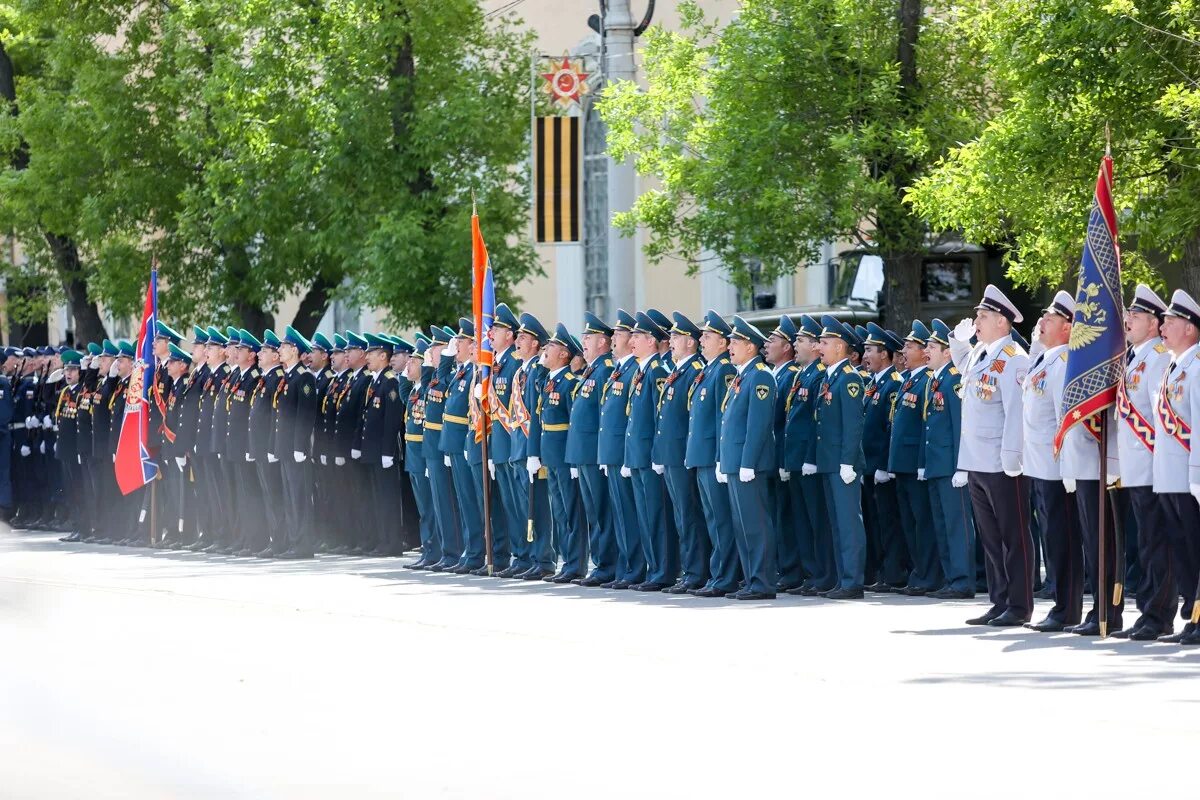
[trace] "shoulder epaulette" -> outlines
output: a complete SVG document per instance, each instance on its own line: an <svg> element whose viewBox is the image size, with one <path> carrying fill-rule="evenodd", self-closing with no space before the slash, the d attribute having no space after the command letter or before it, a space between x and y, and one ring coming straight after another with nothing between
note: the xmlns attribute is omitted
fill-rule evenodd
<svg viewBox="0 0 1200 800"><path fill-rule="evenodd" d="M759 370L767 370L768 368L766 365L760 362L760 363L756 364L756 369Z"/></svg>
<svg viewBox="0 0 1200 800"><path fill-rule="evenodd" d="M388 379L395 377L395 374L390 368L385 370L384 377Z"/></svg>
<svg viewBox="0 0 1200 800"><path fill-rule="evenodd" d="M259 369L255 368L251 370L250 374L252 378L258 378L260 374Z"/></svg>
<svg viewBox="0 0 1200 800"><path fill-rule="evenodd" d="M826 365L822 362L818 362L818 371L822 372L826 370Z"/></svg>
<svg viewBox="0 0 1200 800"><path fill-rule="evenodd" d="M331 378L335 375L331 369L326 369L324 373L324 377Z"/></svg>
<svg viewBox="0 0 1200 800"><path fill-rule="evenodd" d="M851 365L847 364L843 366L843 373L850 374L855 372L855 369Z"/></svg>
<svg viewBox="0 0 1200 800"><path fill-rule="evenodd" d="M1163 343L1160 342L1155 344L1153 348L1155 352L1161 354L1167 352L1167 349Z"/></svg>
<svg viewBox="0 0 1200 800"><path fill-rule="evenodd" d="M608 367L612 367L613 366L613 362L611 358L606 358L604 362L604 366Z"/></svg>
<svg viewBox="0 0 1200 800"><path fill-rule="evenodd" d="M959 372L956 367L955 368L952 364L949 368L949 374L953 375L957 375L960 373Z"/></svg>
<svg viewBox="0 0 1200 800"><path fill-rule="evenodd" d="M1060 353L1059 357L1062 361L1066 362L1068 359L1068 354L1066 350L1065 350Z"/></svg>
<svg viewBox="0 0 1200 800"><path fill-rule="evenodd" d="M574 380L576 376L575 376L573 372L569 371L565 374L565 379L568 380Z"/></svg>
<svg viewBox="0 0 1200 800"><path fill-rule="evenodd" d="M697 370L703 368L703 363L699 360L693 360L691 364L692 368Z"/></svg>
<svg viewBox="0 0 1200 800"><path fill-rule="evenodd" d="M797 372L799 371L799 367L793 364L794 365L789 365L787 369L791 372Z"/></svg>
<svg viewBox="0 0 1200 800"><path fill-rule="evenodd" d="M719 363L723 365L726 364L730 363L730 359L727 357L722 357L719 359Z"/></svg>
<svg viewBox="0 0 1200 800"><path fill-rule="evenodd" d="M1017 349L1015 345L1009 344L1011 345L1006 345L1003 349L1003 351L1007 356L1012 357L1017 354Z"/></svg>

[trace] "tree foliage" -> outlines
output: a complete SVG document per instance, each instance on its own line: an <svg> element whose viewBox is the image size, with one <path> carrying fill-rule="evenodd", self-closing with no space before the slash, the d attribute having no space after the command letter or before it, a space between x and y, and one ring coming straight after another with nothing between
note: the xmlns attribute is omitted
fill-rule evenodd
<svg viewBox="0 0 1200 800"><path fill-rule="evenodd" d="M180 321L204 314L263 326L288 292L308 293L309 310L318 318L328 300L340 296L387 311L396 324L419 324L456 315L469 297L469 218L474 191L495 259L498 291L507 292L534 268L533 250L520 240L528 219L529 188L523 167L528 145L528 33L510 21L486 19L476 0L445 0L436 4L397 0L176 0L172 2L25 0L3 7L7 25L1 39L17 74L15 113L0 120L0 142L12 165L0 171L0 225L14 233L30 255L30 271L50 281L57 266L43 235L50 230L77 243L89 298L120 316L138 312L150 259L159 261L163 317Z"/></svg>
<svg viewBox="0 0 1200 800"><path fill-rule="evenodd" d="M1009 243L1010 276L1026 286L1055 285L1077 268L1100 155L1105 151L1105 126L1110 126L1115 167L1115 202L1119 215L1126 280L1162 281L1154 266L1181 264L1186 286L1200 288L1200 94L1200 42L1197 38L1198 15L1194 0L1113 0L1101 3L1081 3L1068 0L1002 0L980 4L961 26L988 61L989 75L1004 100L978 137L954 149L932 173L917 181L910 198L915 208L938 227L959 227L973 240Z"/></svg>

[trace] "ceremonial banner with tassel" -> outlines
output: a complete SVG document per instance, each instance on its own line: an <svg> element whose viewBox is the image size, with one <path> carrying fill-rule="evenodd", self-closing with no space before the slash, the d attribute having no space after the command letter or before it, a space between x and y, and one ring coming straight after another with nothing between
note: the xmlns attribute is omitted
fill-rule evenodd
<svg viewBox="0 0 1200 800"><path fill-rule="evenodd" d="M477 378L478 396L472 391L472 401L478 403L474 424L476 441L481 444L483 465L482 476L482 490L486 567L490 576L493 566L493 543L490 510L490 493L488 439L490 424L489 408L492 403L491 377L494 355L488 335L495 316L495 298L493 276L477 213L473 203L471 226L472 230L472 265L473 303L477 367L475 371Z"/></svg>
<svg viewBox="0 0 1200 800"><path fill-rule="evenodd" d="M122 493L126 495L148 484L157 477L158 467L150 451L148 436L149 418L149 391L154 379L155 359L153 349L157 317L157 269L152 269L144 305L143 317L138 334L134 368L129 380L124 411L115 456L114 467L117 484Z"/></svg>

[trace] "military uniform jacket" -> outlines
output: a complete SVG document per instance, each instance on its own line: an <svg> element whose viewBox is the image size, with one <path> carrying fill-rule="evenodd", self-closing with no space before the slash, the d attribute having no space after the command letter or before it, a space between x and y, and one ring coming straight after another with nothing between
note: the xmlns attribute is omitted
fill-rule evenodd
<svg viewBox="0 0 1200 800"><path fill-rule="evenodd" d="M129 386L129 378L118 378L112 395L109 400L109 426L110 457L115 454L123 421L126 402L126 396Z"/></svg>
<svg viewBox="0 0 1200 800"><path fill-rule="evenodd" d="M1024 383L1022 408L1024 437L1022 471L1029 477L1044 480L1060 480L1062 476L1059 459L1054 452L1054 441L1061 417L1062 397L1066 370L1067 344L1046 349L1033 359ZM1076 431L1072 431L1066 446L1072 446L1077 440Z"/></svg>
<svg viewBox="0 0 1200 800"><path fill-rule="evenodd" d="M662 363L661 357L656 354L649 358L645 364L631 374L626 407L628 418L625 434L624 466L634 469L651 467L651 456L657 425L658 404L664 393L669 373Z"/></svg>
<svg viewBox="0 0 1200 800"><path fill-rule="evenodd" d="M516 376L514 388L510 396L510 412L515 415L522 415L525 420L525 429L515 428L510 438L510 452L509 463L523 463L528 454L528 440L532 429L533 417L536 413L536 407L549 371L534 358L520 366Z"/></svg>
<svg viewBox="0 0 1200 800"><path fill-rule="evenodd" d="M808 462L816 465L818 474L837 473L842 465L849 465L861 474L863 467L862 435L865 415L863 401L865 390L862 377L848 361L842 361L826 371L816 400L814 436L810 442L810 455Z"/></svg>
<svg viewBox="0 0 1200 800"><path fill-rule="evenodd" d="M163 459L183 456L190 451L194 440L194 414L197 409L196 403L192 402L189 395L191 387L186 376L182 376L171 386L167 401L166 424L176 434L173 442L169 441L165 444L162 453Z"/></svg>
<svg viewBox="0 0 1200 800"><path fill-rule="evenodd" d="M315 374L315 386L318 406L316 419L314 423L313 444L313 454L317 457L323 455L327 457L333 455L332 436L332 425L336 408L335 402L330 399L335 395L339 377L331 368L326 368Z"/></svg>
<svg viewBox="0 0 1200 800"><path fill-rule="evenodd" d="M651 451L651 462L665 466L684 467L688 441L691 403L695 389L703 379L705 364L703 357L697 354L690 357L670 371L658 404L657 423Z"/></svg>
<svg viewBox="0 0 1200 800"><path fill-rule="evenodd" d="M214 401L212 416L212 422L209 434L211 452L225 457L228 452L228 436L229 424L228 419L232 405L232 399L243 377L243 373L239 367L232 367L222 382ZM237 460L243 460L239 456Z"/></svg>
<svg viewBox="0 0 1200 800"><path fill-rule="evenodd" d="M77 421L80 413L79 401L83 391L82 383L78 383L73 386L64 386L60 391L54 416L59 432L56 450L54 454L59 461L75 463L79 455L79 447L81 443Z"/></svg>
<svg viewBox="0 0 1200 800"><path fill-rule="evenodd" d="M251 395L249 405L247 453L256 460L265 459L268 453L280 458L285 456L269 450L275 427L275 416L282 390L284 373L282 366L276 364L259 376Z"/></svg>
<svg viewBox="0 0 1200 800"><path fill-rule="evenodd" d="M625 437L628 421L627 407L632 376L638 368L638 361L631 355L616 363L601 391L600 408L600 425L597 438L597 463L612 466L618 466L624 463L625 453Z"/></svg>
<svg viewBox="0 0 1200 800"><path fill-rule="evenodd" d="M952 364L948 364L927 379L923 401L924 417L924 428L918 461L919 467L924 469L926 479L951 477L957 470L958 451L961 432L961 400L958 393L961 382L961 373Z"/></svg>
<svg viewBox="0 0 1200 800"><path fill-rule="evenodd" d="M774 414L777 385L770 370L760 357L755 357L744 366L735 377L724 400L723 414L720 429L719 462L722 473L735 476L741 468L750 468L760 472L777 469L774 435Z"/></svg>
<svg viewBox="0 0 1200 800"><path fill-rule="evenodd" d="M735 378L737 371L727 355L724 354L705 365L689 389L688 428L684 465L690 468L711 467L717 462L723 403L727 393Z"/></svg>
<svg viewBox="0 0 1200 800"><path fill-rule="evenodd" d="M0 438L9 436L15 405L12 390L12 385L7 376L0 374Z"/></svg>
<svg viewBox="0 0 1200 800"><path fill-rule="evenodd" d="M566 454L568 434L574 393L579 380L568 366L548 375L542 386L531 422L527 446L527 456L540 458L542 465L551 468L567 466Z"/></svg>
<svg viewBox="0 0 1200 800"><path fill-rule="evenodd" d="M168 401L172 386L165 362L157 365L154 371L152 384L148 392L148 430L150 443L161 448L169 442L164 426Z"/></svg>
<svg viewBox="0 0 1200 800"><path fill-rule="evenodd" d="M1165 372L1157 393L1155 423L1155 444L1153 458L1153 488L1156 493L1183 493L1191 491L1189 484L1200 484L1200 463L1197 459L1198 448L1192 448L1192 428L1200 418L1200 359L1197 346L1193 346L1176 358ZM1186 535L1196 535L1193 530Z"/></svg>
<svg viewBox="0 0 1200 800"><path fill-rule="evenodd" d="M362 413L365 396L374 377L364 368L348 374L338 393L335 414L334 456L350 459L352 449L357 449L361 436Z"/></svg>
<svg viewBox="0 0 1200 800"><path fill-rule="evenodd" d="M225 454L236 461L244 461L246 454L250 453L249 440L251 401L254 394L262 380L261 370L254 366L242 373L226 400L227 407L226 420L227 429Z"/></svg>
<svg viewBox="0 0 1200 800"><path fill-rule="evenodd" d="M36 378L31 374L18 379L13 390L13 419L23 426L25 419L33 415L36 407L37 385ZM28 428L23 427L12 431L12 447L17 450L24 445L32 447L35 443L32 433Z"/></svg>
<svg viewBox="0 0 1200 800"><path fill-rule="evenodd" d="M870 476L877 471L888 471L891 440L893 404L896 394L904 382L898 370L890 365L879 374L871 376L865 383L865 410L863 440L864 472Z"/></svg>
<svg viewBox="0 0 1200 800"><path fill-rule="evenodd" d="M398 457L398 438L403 425L404 413L404 402L401 397L396 373L391 368L386 368L374 377L365 394L362 412L361 439L357 447L362 453L361 462L380 465L382 457L386 456L394 459Z"/></svg>
<svg viewBox="0 0 1200 800"><path fill-rule="evenodd" d="M916 474L919 467L919 448L924 435L923 403L927 383L930 377L929 369L923 366L917 369L910 370L895 393L891 424L890 450L887 470L893 473Z"/></svg>
<svg viewBox="0 0 1200 800"><path fill-rule="evenodd" d="M1171 361L1171 354L1158 337L1135 348L1132 358L1125 369L1123 386L1119 387L1116 415L1116 422L1120 467L1121 485L1125 487L1151 486L1153 482L1153 451L1155 439L1155 394Z"/></svg>
<svg viewBox="0 0 1200 800"><path fill-rule="evenodd" d="M406 472L423 474L426 468L423 450L427 383L435 371L432 367L422 367L422 380L412 385L405 403L403 419L404 441L405 452L404 456Z"/></svg>
<svg viewBox="0 0 1200 800"><path fill-rule="evenodd" d="M515 348L509 346L493 364L491 382L492 393L497 403L507 410L510 406L516 377L521 366L521 361L517 358ZM506 463L510 460L512 448L511 440L512 436L499 421L497 415L492 414L491 435L489 442L489 458L496 463Z"/></svg>
<svg viewBox="0 0 1200 800"><path fill-rule="evenodd" d="M1022 467L1023 436L1022 427L1023 385L1029 362L1026 352L1008 336L988 345L978 345L972 352L963 371L963 389L962 400L963 430L958 466L961 470L992 473L1004 471L1019 472Z"/></svg>
<svg viewBox="0 0 1200 800"><path fill-rule="evenodd" d="M799 377L802 368L794 362L789 362L774 370L777 388L775 418L776 460L778 464L783 464L785 456L787 413L788 415L787 402L792 389Z"/></svg>
<svg viewBox="0 0 1200 800"><path fill-rule="evenodd" d="M315 378L313 374L298 362L292 369L286 370L282 380L282 389L275 415L275 425L270 452L282 459L291 459L294 452L311 454L312 439L317 409Z"/></svg>
<svg viewBox="0 0 1200 800"><path fill-rule="evenodd" d="M202 456L215 454L212 433L215 413L222 390L231 373L229 365L223 363L210 370L201 387L201 392L197 399L199 410L197 417L197 431L195 452Z"/></svg>
<svg viewBox="0 0 1200 800"><path fill-rule="evenodd" d="M473 364L465 363L457 365L448 382L442 417L443 428L439 443L440 450L446 454L464 453L466 449L466 439L469 423L470 394L472 390Z"/></svg>
<svg viewBox="0 0 1200 800"><path fill-rule="evenodd" d="M815 359L803 368L793 383L785 402L786 420L785 431L784 456L781 466L788 471L799 472L808 458L809 444L815 432L815 412L816 400L825 376L825 366L819 359Z"/></svg>
<svg viewBox="0 0 1200 800"><path fill-rule="evenodd" d="M119 383L119 378L105 376L99 384L98 388L91 402L92 410L92 456L99 458L115 453L115 441L111 437L112 424L111 420L113 400Z"/></svg>
<svg viewBox="0 0 1200 800"><path fill-rule="evenodd" d="M82 373L80 384L82 388L79 400L79 408L77 417L78 435L77 453L86 460L92 456L94 439L93 422L94 405L98 395L98 371L90 368Z"/></svg>
<svg viewBox="0 0 1200 800"><path fill-rule="evenodd" d="M611 354L606 353L595 358L580 374L571 409L571 416L566 447L566 462L572 465L597 465L602 392L615 366Z"/></svg>

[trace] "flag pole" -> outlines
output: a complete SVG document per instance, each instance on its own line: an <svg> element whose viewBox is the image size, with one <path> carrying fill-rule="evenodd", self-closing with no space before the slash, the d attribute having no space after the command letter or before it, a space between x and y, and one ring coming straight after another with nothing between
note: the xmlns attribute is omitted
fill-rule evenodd
<svg viewBox="0 0 1200 800"><path fill-rule="evenodd" d="M1107 517L1106 513L1107 501L1107 455L1108 445L1107 428L1108 422L1106 414L1100 413L1099 461L1098 528L1098 560L1097 586L1093 587L1097 595L1098 617L1101 640L1106 639L1108 631L1108 616L1106 562Z"/></svg>

